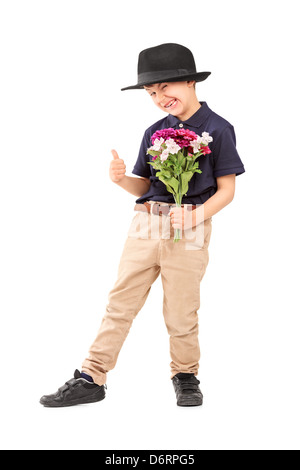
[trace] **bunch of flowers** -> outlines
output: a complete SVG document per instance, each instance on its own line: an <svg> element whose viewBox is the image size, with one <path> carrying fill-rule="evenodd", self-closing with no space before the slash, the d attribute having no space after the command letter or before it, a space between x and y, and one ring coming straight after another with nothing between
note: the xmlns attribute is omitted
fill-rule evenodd
<svg viewBox="0 0 300 470"><path fill-rule="evenodd" d="M156 176L165 184L168 191L173 194L175 202L177 207L181 207L183 197L188 191L189 183L195 173L203 173L199 168L199 162L195 162L199 156L210 154L209 143L214 140L207 132L203 132L201 137L188 129L176 129L170 128L156 131L151 138L152 146L148 149L147 153L153 157L151 162L147 162L157 170ZM180 230L176 229L174 243L180 239Z"/></svg>

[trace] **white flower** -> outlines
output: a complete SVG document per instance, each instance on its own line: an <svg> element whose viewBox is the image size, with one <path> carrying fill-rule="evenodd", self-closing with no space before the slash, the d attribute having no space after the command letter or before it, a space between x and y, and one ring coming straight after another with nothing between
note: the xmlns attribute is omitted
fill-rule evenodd
<svg viewBox="0 0 300 470"><path fill-rule="evenodd" d="M165 162L163 161L167 160L168 157L170 152L169 152L167 149L163 151L160 157L162 162Z"/></svg>
<svg viewBox="0 0 300 470"><path fill-rule="evenodd" d="M207 132L203 132L202 135L202 137L198 136L197 135L197 140L190 142L190 146L193 147L194 154L198 152L200 149L201 145L208 146L209 143L213 141L213 139Z"/></svg>
<svg viewBox="0 0 300 470"><path fill-rule="evenodd" d="M153 146L152 145L151 150L158 151L158 153L161 149L163 142L164 144L164 139L162 138L158 139L156 139Z"/></svg>
<svg viewBox="0 0 300 470"><path fill-rule="evenodd" d="M201 141L203 145L207 146L209 143L213 141L213 138L208 134L210 133L204 132L203 131Z"/></svg>
<svg viewBox="0 0 300 470"><path fill-rule="evenodd" d="M171 139L167 139L166 142L165 141L167 147L168 153L174 154L178 153L181 149L181 147L173 140L175 139L169 138Z"/></svg>
<svg viewBox="0 0 300 470"><path fill-rule="evenodd" d="M194 148L193 149L194 153L197 153L199 151L202 141L202 137L201 139L199 135L196 140L190 142L190 146Z"/></svg>

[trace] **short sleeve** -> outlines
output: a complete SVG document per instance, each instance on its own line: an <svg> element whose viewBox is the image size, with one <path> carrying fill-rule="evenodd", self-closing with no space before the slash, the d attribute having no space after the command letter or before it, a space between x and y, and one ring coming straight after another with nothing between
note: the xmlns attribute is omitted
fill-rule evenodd
<svg viewBox="0 0 300 470"><path fill-rule="evenodd" d="M214 175L215 179L217 177L233 174L239 175L245 172L245 169L236 148L236 138L234 130L234 127L231 125L225 128L222 132L220 136L216 138L216 141L213 149Z"/></svg>
<svg viewBox="0 0 300 470"><path fill-rule="evenodd" d="M151 174L151 165L148 164L150 155L147 155L148 148L151 146L150 139L148 136L147 131L146 131L143 138L140 148L138 158L132 171L132 173L138 176L143 177L150 178Z"/></svg>

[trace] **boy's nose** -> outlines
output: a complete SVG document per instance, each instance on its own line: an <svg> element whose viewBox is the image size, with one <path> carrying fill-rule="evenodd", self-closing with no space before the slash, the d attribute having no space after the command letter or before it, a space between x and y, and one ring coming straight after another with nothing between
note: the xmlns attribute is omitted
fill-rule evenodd
<svg viewBox="0 0 300 470"><path fill-rule="evenodd" d="M162 104L162 103L164 99L164 93L160 91L157 91L157 98L159 103Z"/></svg>

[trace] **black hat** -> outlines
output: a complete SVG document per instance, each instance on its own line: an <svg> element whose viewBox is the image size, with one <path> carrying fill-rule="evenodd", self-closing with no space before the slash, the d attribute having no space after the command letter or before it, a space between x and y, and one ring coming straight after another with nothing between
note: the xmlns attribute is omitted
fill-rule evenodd
<svg viewBox="0 0 300 470"><path fill-rule="evenodd" d="M181 45L172 43L166 43L158 46L143 50L139 55L138 68L138 84L124 88L121 91L132 89L141 89L145 86L157 83L195 80L197 82L205 80L212 72L198 72L197 74L195 61L192 53L189 49Z"/></svg>

